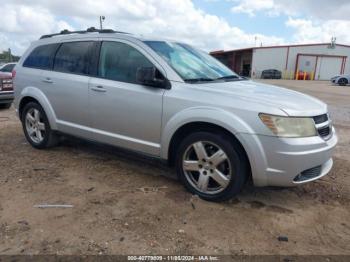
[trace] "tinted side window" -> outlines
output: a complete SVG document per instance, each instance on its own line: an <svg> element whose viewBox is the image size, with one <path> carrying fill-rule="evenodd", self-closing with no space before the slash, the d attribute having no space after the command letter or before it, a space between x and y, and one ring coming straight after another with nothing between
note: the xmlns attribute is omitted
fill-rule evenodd
<svg viewBox="0 0 350 262"><path fill-rule="evenodd" d="M136 72L139 67L153 67L153 65L144 55L134 48L128 45L123 43L113 42L103 42L101 47L100 56L99 66L98 71L98 76L109 79L119 81L133 83L137 83L136 78Z"/></svg>
<svg viewBox="0 0 350 262"><path fill-rule="evenodd" d="M54 61L54 71L88 75L89 73L89 65L90 65L93 43L94 42L72 42L68 43L63 43L57 52Z"/></svg>
<svg viewBox="0 0 350 262"><path fill-rule="evenodd" d="M23 64L24 67L28 67L42 69L52 69L53 62L53 58L58 46L58 44L51 44L47 45L44 45L36 47L30 54L26 59Z"/></svg>

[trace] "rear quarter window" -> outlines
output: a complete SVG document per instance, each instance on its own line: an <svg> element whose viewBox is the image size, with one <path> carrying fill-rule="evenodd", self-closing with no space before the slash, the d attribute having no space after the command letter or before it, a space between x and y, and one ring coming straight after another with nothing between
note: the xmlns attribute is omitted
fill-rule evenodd
<svg viewBox="0 0 350 262"><path fill-rule="evenodd" d="M60 44L47 44L49 45L44 45L36 47L29 55L25 60L23 64L24 67L36 68L41 69L51 70L53 65L53 59L56 51L59 45Z"/></svg>

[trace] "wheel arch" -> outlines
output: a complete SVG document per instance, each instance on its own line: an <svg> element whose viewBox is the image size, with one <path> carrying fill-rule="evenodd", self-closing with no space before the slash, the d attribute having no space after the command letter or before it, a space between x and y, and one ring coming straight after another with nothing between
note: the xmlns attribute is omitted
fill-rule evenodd
<svg viewBox="0 0 350 262"><path fill-rule="evenodd" d="M182 139L192 133L196 132L205 131L213 133L219 133L224 134L230 137L242 150L245 154L245 156L248 162L249 168L250 170L250 163L249 158L246 151L244 147L237 137L231 132L225 128L219 125L213 123L200 121L190 122L183 125L176 130L171 139L169 144L167 157L169 165L172 166L174 165L177 148L180 143L181 143Z"/></svg>
<svg viewBox="0 0 350 262"><path fill-rule="evenodd" d="M230 134L235 137L237 133L254 133L252 128L244 121L239 117L232 113L228 111L221 109L209 107L194 107L185 109L177 113L164 123L166 123L162 128L160 157L164 159L168 159L169 147L175 133L183 128L187 129L190 125L192 127L199 126L209 126L221 128ZM242 141L239 142L243 145Z"/></svg>
<svg viewBox="0 0 350 262"><path fill-rule="evenodd" d="M250 171L250 176L254 178L255 168L257 161L256 157L250 147L252 146L252 142L246 141L245 137L239 134L254 134L253 128L248 123L232 112L222 109L204 106L196 107L186 109L179 112L168 120L162 130L160 158L167 160L170 165L174 163L174 153L179 142L179 138L183 137L191 132L203 130L218 132L223 132L234 139L244 152L247 160ZM253 144L255 145L256 140Z"/></svg>
<svg viewBox="0 0 350 262"><path fill-rule="evenodd" d="M37 88L33 87L26 87L21 93L20 98L18 104L18 114L20 119L22 119L22 112L26 104L30 102L35 102L39 104L44 110L49 122L51 129L55 130L57 129L56 120L56 116L54 111L47 98L42 91Z"/></svg>
<svg viewBox="0 0 350 262"><path fill-rule="evenodd" d="M338 85L340 81L343 80L345 84L348 84L349 82L348 78L343 76L344 77L339 77L339 79L337 81Z"/></svg>

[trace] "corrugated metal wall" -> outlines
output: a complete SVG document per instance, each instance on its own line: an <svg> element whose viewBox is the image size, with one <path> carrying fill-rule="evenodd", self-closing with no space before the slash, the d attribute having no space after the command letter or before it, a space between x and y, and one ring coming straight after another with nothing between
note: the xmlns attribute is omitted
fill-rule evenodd
<svg viewBox="0 0 350 262"><path fill-rule="evenodd" d="M307 72L309 77L319 80L329 80L330 77L336 74L340 74L342 72L350 74L350 47L336 45L335 48L331 48L327 45L311 45L307 46L300 46L261 48L253 49L252 74L252 78L260 78L262 71L268 69L276 69L282 71L282 78L294 79L296 71Z"/></svg>

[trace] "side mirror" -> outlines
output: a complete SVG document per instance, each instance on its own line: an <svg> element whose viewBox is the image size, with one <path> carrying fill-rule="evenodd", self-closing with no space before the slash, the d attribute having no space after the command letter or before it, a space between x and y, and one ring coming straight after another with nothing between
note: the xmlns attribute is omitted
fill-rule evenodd
<svg viewBox="0 0 350 262"><path fill-rule="evenodd" d="M170 82L162 76L158 70L154 67L139 67L137 70L136 74L136 78L138 83L143 85L155 87L159 88L170 89Z"/></svg>

